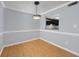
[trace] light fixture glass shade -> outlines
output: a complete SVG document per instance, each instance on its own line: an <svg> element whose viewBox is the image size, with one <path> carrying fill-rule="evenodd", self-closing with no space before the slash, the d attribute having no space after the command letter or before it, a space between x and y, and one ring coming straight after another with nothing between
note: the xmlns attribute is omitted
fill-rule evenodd
<svg viewBox="0 0 79 59"><path fill-rule="evenodd" d="M33 15L33 19L38 19L36 20L41 19L41 16L39 15Z"/></svg>

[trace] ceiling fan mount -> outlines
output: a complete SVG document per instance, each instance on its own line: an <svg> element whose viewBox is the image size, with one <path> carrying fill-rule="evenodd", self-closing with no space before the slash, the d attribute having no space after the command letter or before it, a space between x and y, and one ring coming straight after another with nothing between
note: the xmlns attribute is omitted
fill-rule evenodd
<svg viewBox="0 0 79 59"><path fill-rule="evenodd" d="M35 5L39 5L41 3L39 1L35 1L34 3Z"/></svg>

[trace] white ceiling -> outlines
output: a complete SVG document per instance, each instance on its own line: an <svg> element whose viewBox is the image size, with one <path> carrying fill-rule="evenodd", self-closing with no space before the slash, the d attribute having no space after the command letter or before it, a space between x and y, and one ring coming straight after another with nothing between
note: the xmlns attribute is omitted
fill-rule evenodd
<svg viewBox="0 0 79 59"><path fill-rule="evenodd" d="M7 8L8 8L20 11L24 12L29 13L35 14L35 8L34 1L5 1L4 3L6 7ZM57 7L70 1L40 1L40 5L38 7L38 13L40 14L45 12L49 10Z"/></svg>

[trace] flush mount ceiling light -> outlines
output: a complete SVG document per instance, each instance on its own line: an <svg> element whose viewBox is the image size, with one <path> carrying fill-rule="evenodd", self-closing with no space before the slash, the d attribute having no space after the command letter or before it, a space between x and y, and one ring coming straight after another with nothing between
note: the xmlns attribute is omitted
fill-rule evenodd
<svg viewBox="0 0 79 59"><path fill-rule="evenodd" d="M34 16L33 14L33 19L40 19L42 17L38 14L37 14L37 10L38 12L37 7L39 5L39 1L35 1L34 3L36 6L36 14Z"/></svg>

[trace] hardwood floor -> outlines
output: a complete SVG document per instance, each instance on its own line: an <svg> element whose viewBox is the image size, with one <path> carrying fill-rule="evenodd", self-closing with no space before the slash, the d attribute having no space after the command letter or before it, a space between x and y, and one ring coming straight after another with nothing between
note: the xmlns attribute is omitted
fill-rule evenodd
<svg viewBox="0 0 79 59"><path fill-rule="evenodd" d="M36 39L38 40L35 40L28 42L16 45L7 47L4 48L2 53L1 56L4 57L14 57L12 56L17 57L15 56L20 57L22 56L23 58L23 56L34 57L75 57L77 56L69 52L57 47L46 42L40 39Z"/></svg>

